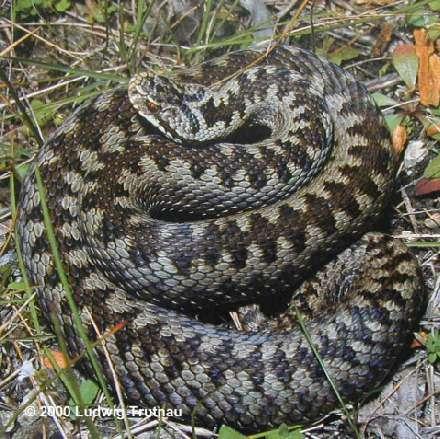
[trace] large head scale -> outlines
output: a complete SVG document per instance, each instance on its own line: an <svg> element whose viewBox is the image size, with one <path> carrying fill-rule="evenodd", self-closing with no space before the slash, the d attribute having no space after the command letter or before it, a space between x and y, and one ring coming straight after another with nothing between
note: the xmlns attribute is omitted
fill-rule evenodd
<svg viewBox="0 0 440 439"><path fill-rule="evenodd" d="M129 100L139 114L149 121L153 125L162 131L165 135L169 135L173 131L167 122L175 117L179 112L183 94L182 90L175 82L164 76L148 72L144 72L134 76L129 82L128 91Z"/></svg>

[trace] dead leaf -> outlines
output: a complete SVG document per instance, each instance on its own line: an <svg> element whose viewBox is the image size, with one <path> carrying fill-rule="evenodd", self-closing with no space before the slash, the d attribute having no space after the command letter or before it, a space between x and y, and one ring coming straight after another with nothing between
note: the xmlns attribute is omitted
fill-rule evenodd
<svg viewBox="0 0 440 439"><path fill-rule="evenodd" d="M440 134L440 126L435 124L431 124L433 125L428 126L426 130L426 134L431 137L435 136L436 135Z"/></svg>
<svg viewBox="0 0 440 439"><path fill-rule="evenodd" d="M407 140L407 133L405 127L401 125L399 125L393 130L392 139L392 144L395 151L400 154L405 148L405 147Z"/></svg>
<svg viewBox="0 0 440 439"><path fill-rule="evenodd" d="M128 321L124 320L115 324L115 325L111 327L100 336L94 343L95 346L105 342L108 338L112 336L116 333L120 331L127 325Z"/></svg>
<svg viewBox="0 0 440 439"><path fill-rule="evenodd" d="M124 320L114 325L109 331L104 334L104 336L113 335L121 330L127 325L128 321L126 321Z"/></svg>
<svg viewBox="0 0 440 439"><path fill-rule="evenodd" d="M422 179L418 181L415 188L415 192L417 196L421 196L435 193L440 191L440 179L434 179L422 178Z"/></svg>
<svg viewBox="0 0 440 439"><path fill-rule="evenodd" d="M438 106L440 102L440 59L434 52L433 43L429 41L426 30L424 29L418 29L414 31L416 53L419 60L418 79L418 87L420 95L420 103L424 105L429 105Z"/></svg>
<svg viewBox="0 0 440 439"><path fill-rule="evenodd" d="M415 349L423 347L427 344L426 343L428 337L428 333L424 331L420 331L420 332L414 334L414 338L411 343L410 347L413 349Z"/></svg>
<svg viewBox="0 0 440 439"><path fill-rule="evenodd" d="M432 87L432 92L434 104L432 105L438 106L440 101L440 57L435 53L429 57L429 69Z"/></svg>
<svg viewBox="0 0 440 439"><path fill-rule="evenodd" d="M378 37L373 47L372 51L372 55L377 57L382 55L386 49L391 40L393 33L394 26L389 23L385 23L382 27Z"/></svg>
<svg viewBox="0 0 440 439"><path fill-rule="evenodd" d="M65 369L69 367L70 363L69 359L61 352L60 351L50 350L51 356L55 362L57 366L61 369ZM53 369L54 367L50 357L46 356L42 358L42 362L45 367L49 369Z"/></svg>

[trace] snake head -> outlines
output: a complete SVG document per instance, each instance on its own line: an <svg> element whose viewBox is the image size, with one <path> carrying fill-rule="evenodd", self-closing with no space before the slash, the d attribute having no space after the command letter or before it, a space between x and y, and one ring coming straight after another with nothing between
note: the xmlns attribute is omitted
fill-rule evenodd
<svg viewBox="0 0 440 439"><path fill-rule="evenodd" d="M154 126L160 130L167 136L177 140L175 134L170 122L180 113L179 109L182 102L183 92L180 86L167 77L147 72L143 72L135 76L130 80L128 88L128 96L131 103L138 113Z"/></svg>
<svg viewBox="0 0 440 439"><path fill-rule="evenodd" d="M145 117L148 118L157 114L171 107L179 105L182 99L182 90L175 82L163 76L149 73L142 73L133 77L129 83L128 94L130 101L137 111Z"/></svg>

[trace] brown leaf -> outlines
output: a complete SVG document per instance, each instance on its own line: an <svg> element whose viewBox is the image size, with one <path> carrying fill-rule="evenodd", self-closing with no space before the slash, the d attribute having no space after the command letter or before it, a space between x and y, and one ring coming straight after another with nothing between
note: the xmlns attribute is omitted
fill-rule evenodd
<svg viewBox="0 0 440 439"><path fill-rule="evenodd" d="M429 69L431 81L432 89L432 99L434 103L433 105L438 106L440 101L440 57L435 53L429 57Z"/></svg>
<svg viewBox="0 0 440 439"><path fill-rule="evenodd" d="M50 350L51 356L55 362L57 366L61 369L65 369L69 367L70 363L69 359L61 352L60 351ZM51 360L53 360L48 356L46 356L42 358L42 362L45 367L49 369L53 369L54 368Z"/></svg>
<svg viewBox="0 0 440 439"><path fill-rule="evenodd" d="M124 320L122 321L117 323L111 327L98 338L94 343L96 345L100 344L101 342L105 342L108 338L112 336L116 333L120 331L127 325L128 321Z"/></svg>
<svg viewBox="0 0 440 439"><path fill-rule="evenodd" d="M372 50L372 55L377 57L382 55L386 49L391 40L393 32L394 26L389 23L385 23L382 27L379 35L376 41Z"/></svg>
<svg viewBox="0 0 440 439"><path fill-rule="evenodd" d="M115 324L109 331L105 333L105 336L110 335L112 335L118 332L124 328L127 324L129 322L124 320Z"/></svg>
<svg viewBox="0 0 440 439"><path fill-rule="evenodd" d="M407 133L405 127L401 125L398 125L394 130L392 136L392 144L395 151L400 154L405 148L405 147L407 140Z"/></svg>
<svg viewBox="0 0 440 439"><path fill-rule="evenodd" d="M427 195L430 194L435 193L440 191L440 179L434 179L422 178L422 179L418 181L415 188L415 192L417 196Z"/></svg>
<svg viewBox="0 0 440 439"><path fill-rule="evenodd" d="M426 343L428 337L428 333L424 331L420 331L420 332L414 334L414 338L411 343L410 347L413 349L417 349L418 348L423 347L427 344Z"/></svg>
<svg viewBox="0 0 440 439"><path fill-rule="evenodd" d="M435 124L432 124L426 128L426 134L431 137L436 136L434 135L440 134L440 126Z"/></svg>
<svg viewBox="0 0 440 439"><path fill-rule="evenodd" d="M424 105L429 105L438 106L440 102L440 59L434 52L433 43L428 40L426 29L418 29L414 31L416 53L419 59L418 82L418 87L420 95L420 102Z"/></svg>

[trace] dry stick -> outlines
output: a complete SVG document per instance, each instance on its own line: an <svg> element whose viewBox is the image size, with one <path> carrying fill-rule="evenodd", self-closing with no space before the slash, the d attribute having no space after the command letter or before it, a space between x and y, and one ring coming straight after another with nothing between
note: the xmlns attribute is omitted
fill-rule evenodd
<svg viewBox="0 0 440 439"><path fill-rule="evenodd" d="M427 238L438 239L440 238L440 234L432 234L414 233L409 232L407 233L403 233L392 235L394 238L405 239L414 239Z"/></svg>
<svg viewBox="0 0 440 439"><path fill-rule="evenodd" d="M238 313L235 311L230 311L229 314L235 326L238 331L243 331L243 327L240 320Z"/></svg>
<svg viewBox="0 0 440 439"><path fill-rule="evenodd" d="M28 38L35 35L35 33L39 31L41 27L37 27L34 31L30 32L27 33L4 49L4 50L0 52L0 57L4 57L7 53L11 51L16 47L18 46Z"/></svg>
<svg viewBox="0 0 440 439"><path fill-rule="evenodd" d="M3 243L3 244L0 248L0 255L3 255L12 240L16 222L17 218L17 215L14 215L10 222L9 226L3 223L1 224L3 225L8 229L7 236ZM8 217L13 215L12 214L9 210L0 220L0 221L5 222ZM6 178L10 178L12 174L9 171Z"/></svg>
<svg viewBox="0 0 440 439"><path fill-rule="evenodd" d="M92 315L88 309L86 310L96 334L97 334L97 340L101 340L100 344L102 348L108 364L112 374L115 389L118 399L120 405L122 409L124 422L129 438L132 438L130 427L127 416L126 409L119 381L112 361L109 353L106 347L105 342L103 335L100 331L93 319Z"/></svg>
<svg viewBox="0 0 440 439"><path fill-rule="evenodd" d="M80 28L84 31L96 36L104 38L106 37L105 28L101 26L94 24L93 25L86 23L71 22L59 21L54 21L56 22L44 23L34 22L30 22L22 23L28 26L38 26L42 28L45 27L58 27L56 26L65 27L71 27ZM99 32L100 29L103 32ZM0 28L2 28L1 24Z"/></svg>
<svg viewBox="0 0 440 439"><path fill-rule="evenodd" d="M155 419L156 420L151 421L146 424L141 424L144 420L145 419L141 419L138 423L131 427L131 432L135 435L142 433L146 431L150 431L151 429L156 427L159 423L159 421ZM112 439L121 439L121 438L120 434L119 436L112 436ZM150 437L152 436L148 436L146 437Z"/></svg>
<svg viewBox="0 0 440 439"><path fill-rule="evenodd" d="M14 320L19 316L21 316L21 313L26 307L35 297L36 293L34 293L29 297L25 300L25 301L14 313L9 319L0 325L0 335L7 327L7 326L11 325Z"/></svg>
<svg viewBox="0 0 440 439"><path fill-rule="evenodd" d="M90 76L85 75L77 77L71 79L59 82L46 88L42 89L36 91L25 95L19 98L20 101L24 100L47 93L69 84L83 80L88 78ZM97 70L96 69L96 73L103 73L115 71L115 72L126 69L127 65L123 64L118 66ZM15 104L15 99L10 101L6 101L4 104L0 104L0 110L9 105Z"/></svg>
<svg viewBox="0 0 440 439"><path fill-rule="evenodd" d="M145 430L149 430L154 427L160 426L160 422L165 422L165 419L160 419L162 420L155 419L151 421L147 418L137 418L138 420L133 422L135 423L130 427L130 432L135 435L144 432ZM172 423L178 426L177 430L180 431L180 430L184 431L186 430L191 431L193 427L185 425L176 423L177 422L166 421L168 425ZM196 431L197 435L214 436L212 432L196 426ZM113 439L121 439L122 436L113 436ZM145 421L148 421L145 425L144 423Z"/></svg>
<svg viewBox="0 0 440 439"><path fill-rule="evenodd" d="M353 6L346 2L341 0L333 0L333 2L334 4L351 12L353 12L357 13L359 11L352 7Z"/></svg>
<svg viewBox="0 0 440 439"><path fill-rule="evenodd" d="M348 70L349 69L371 62L378 61L386 61L392 59L388 56L382 56L380 57L374 57L354 62L350 64L344 66L344 68Z"/></svg>
<svg viewBox="0 0 440 439"><path fill-rule="evenodd" d="M50 47L54 48L60 52L74 58L77 57L82 57L88 54L88 52L79 52L69 51L51 42L46 39L35 33L35 31L30 31L24 27L16 23L10 22L12 26L14 26L18 28L24 32L28 34L28 33L32 34L35 38L41 41L46 45Z"/></svg>
<svg viewBox="0 0 440 439"><path fill-rule="evenodd" d="M287 36L297 23L300 16L303 11L310 0L303 0L301 4L296 11L292 18L285 27L281 34L281 38L283 38Z"/></svg>
<svg viewBox="0 0 440 439"><path fill-rule="evenodd" d="M107 38L107 34L105 32L105 27L98 25L91 25L87 23L58 22L44 23L32 22L24 23L28 26L38 26L42 27L47 26L56 26L77 27L82 28L82 30L95 36L103 38ZM112 37L118 36L117 32L112 30L110 33ZM78 19L81 17L75 17Z"/></svg>
<svg viewBox="0 0 440 439"><path fill-rule="evenodd" d="M56 425L58 430L57 433L60 432L63 437L64 438L68 439L68 435L66 434L64 430L61 421L63 420L57 414L57 410L49 410L48 414ZM39 396L43 401L46 407L58 407L57 402L53 400L53 397L42 392L40 392ZM49 404L50 401L50 406Z"/></svg>
<svg viewBox="0 0 440 439"><path fill-rule="evenodd" d="M181 431L191 433L194 431L197 436L210 437L217 436L215 433L202 427L194 427L194 428L188 425L182 424L175 422L167 421L167 425L169 425L173 429L172 424L174 424L179 431Z"/></svg>
<svg viewBox="0 0 440 439"><path fill-rule="evenodd" d="M43 145L44 141L39 132L32 121L27 112L19 97L11 83L2 69L0 69L0 79L5 82L16 104L19 109L21 114L24 121L28 127L33 133L36 140L40 147Z"/></svg>
<svg viewBox="0 0 440 439"><path fill-rule="evenodd" d="M19 98L20 101L29 99L30 98L41 95L59 88L65 85L85 79L86 79L86 76L82 76L60 82L46 88L42 89L36 91L20 97ZM9 106L15 104L15 100L10 100L12 101L7 101L3 104L0 104L0 110L7 106Z"/></svg>
<svg viewBox="0 0 440 439"><path fill-rule="evenodd" d="M185 434L182 430L177 427L171 422L170 422L166 419L162 419L162 422L170 428L175 431L178 432L183 439L191 439L191 437Z"/></svg>
<svg viewBox="0 0 440 439"><path fill-rule="evenodd" d="M15 369L10 375L6 377L1 381L0 382L0 389L11 381L20 374L20 369Z"/></svg>
<svg viewBox="0 0 440 439"><path fill-rule="evenodd" d="M392 109L414 103L418 103L420 100L420 98L417 98L406 101L397 103L391 106L387 107L382 110L384 113L387 112Z"/></svg>
<svg viewBox="0 0 440 439"><path fill-rule="evenodd" d="M413 228L416 234L418 234L419 230L417 222L413 213L414 210L411 204L411 202L405 190L403 189L402 188L401 192L404 203L408 214L409 214L409 218Z"/></svg>
<svg viewBox="0 0 440 439"><path fill-rule="evenodd" d="M381 415L375 415L378 411L380 407L396 393L402 385L403 382L416 372L417 372L417 368L413 369L404 376L396 385L393 389L384 399L380 404L376 406L371 414L364 424L362 431L365 431L368 426L368 424L378 417L383 416Z"/></svg>
<svg viewBox="0 0 440 439"><path fill-rule="evenodd" d="M438 395L440 395L440 390L438 391L437 391L430 393L419 401L412 407L404 413L404 416L406 416L418 407L426 402L430 399ZM436 422L434 418L434 424Z"/></svg>
<svg viewBox="0 0 440 439"><path fill-rule="evenodd" d="M436 402L434 397L436 392L435 393L434 378L434 369L432 365L428 363L426 370L427 378L428 390L430 398L429 399L430 408L431 422L431 426L435 426L436 422L436 415L435 406L436 406L435 402Z"/></svg>
<svg viewBox="0 0 440 439"><path fill-rule="evenodd" d="M191 15L194 11L198 9L198 6L196 5L185 12L180 16L178 18L175 22L171 24L170 29L171 30L178 26L187 16Z"/></svg>
<svg viewBox="0 0 440 439"><path fill-rule="evenodd" d="M430 218L435 216L429 214L432 212L436 213L440 212L440 208L423 208L423 210L414 210L413 214L417 215L418 214L424 214L428 216ZM402 212L401 215L404 216L409 215L409 213Z"/></svg>
<svg viewBox="0 0 440 439"><path fill-rule="evenodd" d="M372 92L381 90L386 88L391 87L403 81L402 80L397 74L391 73L393 74L390 74L386 75L378 80L371 80L364 82L364 84L367 88L367 89L370 93Z"/></svg>

